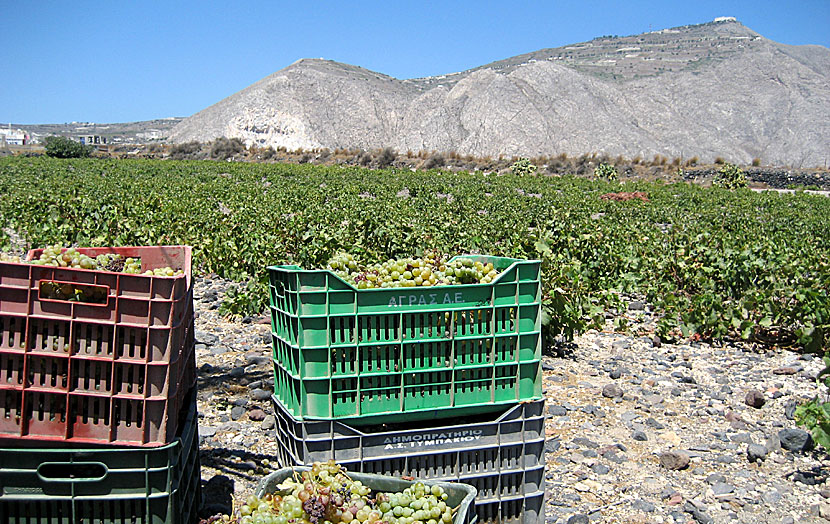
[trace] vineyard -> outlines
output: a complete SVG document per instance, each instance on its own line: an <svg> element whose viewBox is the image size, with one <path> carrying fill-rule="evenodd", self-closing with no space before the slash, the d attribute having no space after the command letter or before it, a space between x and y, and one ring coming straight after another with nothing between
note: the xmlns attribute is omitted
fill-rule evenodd
<svg viewBox="0 0 830 524"><path fill-rule="evenodd" d="M333 256L344 251L369 262L419 255L431 250L449 254L479 253L542 260L545 326L549 341L601 325L608 309L624 310L627 297L640 296L655 306L662 316L659 327L661 337L740 338L783 346L803 346L812 350L827 349L830 324L830 199L805 194L783 195L676 184L587 180L583 178L379 170L301 165L141 160L60 160L44 158L0 158L0 251L14 250L16 234L35 248L58 243L92 246L186 244L194 246L194 271L216 274L242 283L223 302L224 311L234 315L264 310L266 299L266 266L290 262L305 268L323 267ZM618 315L615 327L627 330L626 316Z"/></svg>

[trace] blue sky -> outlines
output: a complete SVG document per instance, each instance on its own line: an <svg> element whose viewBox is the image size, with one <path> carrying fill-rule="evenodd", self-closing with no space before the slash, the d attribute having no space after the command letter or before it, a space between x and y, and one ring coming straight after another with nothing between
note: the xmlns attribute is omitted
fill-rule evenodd
<svg viewBox="0 0 830 524"><path fill-rule="evenodd" d="M830 0L680 1L669 0L507 2L503 1L261 2L239 0L235 2L117 1L113 2L23 1L0 0L0 48L3 52L0 86L0 123L124 122L190 115L303 58L319 57L357 65L402 79L455 72L530 51L580 42L604 35L630 35L674 26L707 22L718 16L732 16L771 40L793 45L814 44L830 47Z"/></svg>

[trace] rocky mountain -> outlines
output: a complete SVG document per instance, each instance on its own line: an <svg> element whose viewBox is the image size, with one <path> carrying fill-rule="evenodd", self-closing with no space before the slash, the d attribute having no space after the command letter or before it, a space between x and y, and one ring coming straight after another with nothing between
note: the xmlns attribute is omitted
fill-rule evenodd
<svg viewBox="0 0 830 524"><path fill-rule="evenodd" d="M803 167L824 165L830 155L830 49L819 46L790 46L770 41L731 18L626 37L606 36L584 43L533 52L457 73L427 78L400 80L355 66L319 59L302 59L177 124L170 133L171 142L208 141L221 136L242 138L248 145L296 148L393 148L399 151L452 151L479 156L579 154L590 152L648 158L658 154L670 157L697 157L706 162L719 156L734 162L747 163L758 157L763 163Z"/></svg>

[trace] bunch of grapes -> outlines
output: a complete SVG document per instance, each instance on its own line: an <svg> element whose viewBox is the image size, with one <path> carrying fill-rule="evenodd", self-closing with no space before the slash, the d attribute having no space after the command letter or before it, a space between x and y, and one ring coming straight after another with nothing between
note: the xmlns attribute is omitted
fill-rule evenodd
<svg viewBox="0 0 830 524"><path fill-rule="evenodd" d="M412 258L390 259L380 264L366 265L359 263L352 255L340 253L327 262L327 267L341 278L360 289L412 287L422 287L465 284L487 284L496 279L499 273L491 263L484 263L467 258L459 258L449 262L445 256L437 253L430 253L421 258Z"/></svg>
<svg viewBox="0 0 830 524"><path fill-rule="evenodd" d="M30 262L33 264L60 267L80 268L87 269L99 269L99 263L97 259L88 256L80 253L74 248L69 248L65 249L58 245L52 245L43 249L39 259Z"/></svg>
<svg viewBox="0 0 830 524"><path fill-rule="evenodd" d="M107 299L107 293L106 288L99 286L89 286L81 284L74 284L61 282L41 281L39 290L41 298L63 300L76 302L95 303L106 303Z"/></svg>
<svg viewBox="0 0 830 524"><path fill-rule="evenodd" d="M119 255L109 253L107 254L103 254L96 256L94 260L95 264L91 269L98 269L115 272L127 272L126 265L127 261ZM127 259L131 261L133 259ZM140 258L139 263L140 265Z"/></svg>
<svg viewBox="0 0 830 524"><path fill-rule="evenodd" d="M383 521L392 524L413 524L419 522L425 524L451 524L453 519L453 509L446 502L448 496L440 486L436 485L428 487L421 482L416 482L413 486L400 493L381 493L377 495L375 501L378 508L382 513Z"/></svg>
<svg viewBox="0 0 830 524"><path fill-rule="evenodd" d="M451 524L454 511L446 502L448 496L440 486L427 487L420 481L399 493L377 493L374 498L370 498L371 490L359 481L352 480L341 466L330 460L326 463L314 463L309 471L288 479L278 486L278 493L266 494L261 498L251 495L240 509L237 517L227 520L241 524L446 524Z"/></svg>
<svg viewBox="0 0 830 524"><path fill-rule="evenodd" d="M144 272L145 275L154 276L163 276L170 277L179 275L183 274L183 270L174 270L170 267L161 268L149 269ZM140 273L140 260L139 262L139 267L133 272ZM127 272L132 272L130 271L124 271Z"/></svg>
<svg viewBox="0 0 830 524"><path fill-rule="evenodd" d="M13 263L21 263L21 259L19 256L13 255L8 254L0 252L0 262Z"/></svg>
<svg viewBox="0 0 830 524"><path fill-rule="evenodd" d="M29 263L38 265L118 272L133 274L141 274L141 259L137 257L124 257L120 254L108 253L98 255L94 258L78 252L76 248L64 248L58 244L44 248L39 258L30 262L24 261L17 257L0 254L0 262ZM170 277L183 274L183 270L175 270L170 267L148 269L142 273L151 276L163 276Z"/></svg>

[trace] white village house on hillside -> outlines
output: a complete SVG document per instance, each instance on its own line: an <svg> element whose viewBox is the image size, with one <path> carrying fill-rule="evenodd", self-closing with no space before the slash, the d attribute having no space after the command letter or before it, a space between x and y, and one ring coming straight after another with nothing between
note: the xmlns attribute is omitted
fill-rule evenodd
<svg viewBox="0 0 830 524"><path fill-rule="evenodd" d="M84 135L79 135L77 139L81 144L90 145L99 145L107 143L107 138L103 136L99 135L89 134Z"/></svg>
<svg viewBox="0 0 830 524"><path fill-rule="evenodd" d="M10 125L5 129L0 128L0 144L17 145L24 145L30 143L30 137L24 130L18 129L12 129Z"/></svg>

